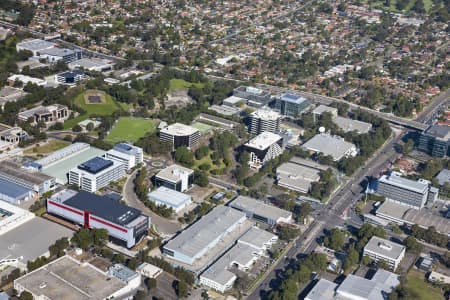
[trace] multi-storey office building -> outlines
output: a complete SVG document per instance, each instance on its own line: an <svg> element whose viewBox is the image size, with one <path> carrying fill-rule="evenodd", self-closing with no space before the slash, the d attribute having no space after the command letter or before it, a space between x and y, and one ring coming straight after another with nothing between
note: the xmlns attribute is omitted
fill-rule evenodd
<svg viewBox="0 0 450 300"><path fill-rule="evenodd" d="M250 132L255 135L259 134L263 132L267 132L278 133L280 130L280 122L281 118L280 114L267 108L263 108L255 111L250 114Z"/></svg>
<svg viewBox="0 0 450 300"><path fill-rule="evenodd" d="M377 193L385 197L389 200L418 209L422 209L428 199L430 188L430 182L422 179L415 181L401 177L400 173L392 172L390 174L381 176L378 182ZM437 197L436 193L436 189L433 189L433 197Z"/></svg>
<svg viewBox="0 0 450 300"><path fill-rule="evenodd" d="M268 161L282 154L283 152L282 137L276 134L269 132L263 132L248 142L244 145L244 149L250 153L250 158L249 163L250 167L255 169L259 169Z"/></svg>
<svg viewBox="0 0 450 300"><path fill-rule="evenodd" d="M195 147L198 143L200 136L200 131L193 127L179 123L175 123L164 128L160 130L160 139L161 141L170 143L172 146L172 151L179 147L183 146L187 147L191 149Z"/></svg>
<svg viewBox="0 0 450 300"><path fill-rule="evenodd" d="M418 141L417 149L418 149L436 157L443 157L449 154L448 153L450 142L450 127L442 125L433 125L427 129L423 132L421 134Z"/></svg>
<svg viewBox="0 0 450 300"><path fill-rule="evenodd" d="M247 104L251 106L258 107L262 107L266 105L268 105L271 100L271 96L269 92L253 87L252 87L241 86L233 90L233 95L247 100Z"/></svg>
<svg viewBox="0 0 450 300"><path fill-rule="evenodd" d="M77 185L82 190L89 192L95 192L112 182L121 179L125 174L125 170L126 166L122 163L116 162L118 161L108 160L100 157L96 157L83 163L74 168L69 171L69 184Z"/></svg>
<svg viewBox="0 0 450 300"><path fill-rule="evenodd" d="M373 236L369 241L364 248L363 255L369 257L373 260L377 262L382 261L386 262L390 269L395 271L405 255L405 246L397 243L392 242L388 240Z"/></svg>
<svg viewBox="0 0 450 300"><path fill-rule="evenodd" d="M105 158L113 160L125 164L127 170L129 170L143 162L143 149L129 144L123 143L119 143L114 146L114 148L110 150L105 153Z"/></svg>
<svg viewBox="0 0 450 300"><path fill-rule="evenodd" d="M311 104L311 102L305 98L301 96L293 94L286 93L279 96L275 99L274 108L275 110L279 111L282 115L290 117L297 117L301 115Z"/></svg>
<svg viewBox="0 0 450 300"><path fill-rule="evenodd" d="M187 190L192 187L193 182L194 178L194 171L190 169L174 164L167 167L159 172L155 177L155 186L158 187L163 186L168 188L179 192L183 192Z"/></svg>

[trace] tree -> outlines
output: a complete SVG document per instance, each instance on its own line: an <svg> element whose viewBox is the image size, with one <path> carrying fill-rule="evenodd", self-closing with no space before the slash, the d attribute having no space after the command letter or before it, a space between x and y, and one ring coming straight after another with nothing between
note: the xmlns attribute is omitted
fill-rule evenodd
<svg viewBox="0 0 450 300"><path fill-rule="evenodd" d="M73 132L81 132L83 130L81 126L77 124L78 125L75 125L72 129Z"/></svg>
<svg viewBox="0 0 450 300"><path fill-rule="evenodd" d="M417 13L422 14L426 12L425 7L423 0L416 0L412 8L412 10L416 12Z"/></svg>
<svg viewBox="0 0 450 300"><path fill-rule="evenodd" d="M203 300L207 300L209 299L209 295L207 291L208 290L202 290L201 296Z"/></svg>
<svg viewBox="0 0 450 300"><path fill-rule="evenodd" d="M414 146L414 141L412 139L408 139L404 145L403 148L403 152L404 154L408 154L413 150Z"/></svg>
<svg viewBox="0 0 450 300"><path fill-rule="evenodd" d="M32 300L34 299L33 295L29 292L27 291L23 291L18 298L20 300Z"/></svg>
<svg viewBox="0 0 450 300"><path fill-rule="evenodd" d="M209 152L209 147L207 146L202 146L196 150L195 153L195 157L198 161L199 160L206 156Z"/></svg>
<svg viewBox="0 0 450 300"><path fill-rule="evenodd" d="M200 186L200 187L204 187L208 186L209 182L207 173L203 171L197 170L194 173L194 183Z"/></svg>
<svg viewBox="0 0 450 300"><path fill-rule="evenodd" d="M154 278L147 278L144 282L148 290L150 290L156 288L157 284L157 280Z"/></svg>
<svg viewBox="0 0 450 300"><path fill-rule="evenodd" d="M91 131L94 129L94 123L93 122L89 122L86 126L86 130L90 132Z"/></svg>
<svg viewBox="0 0 450 300"><path fill-rule="evenodd" d="M183 165L189 166L189 167L193 165L194 163L194 156L192 152L187 147L183 146L182 147L178 147L175 152L175 161Z"/></svg>
<svg viewBox="0 0 450 300"><path fill-rule="evenodd" d="M174 280L172 285L174 289L176 294L179 298L183 298L187 296L188 291L188 287L186 283L183 281L178 280Z"/></svg>
<svg viewBox="0 0 450 300"><path fill-rule="evenodd" d="M343 247L345 242L345 233L341 230L334 228L329 232L329 235L324 238L324 246L332 249L336 251L340 251Z"/></svg>
<svg viewBox="0 0 450 300"><path fill-rule="evenodd" d="M347 255L344 261L343 268L347 273L352 267L356 265L356 264L359 260L359 256L358 252L353 248L355 247L351 247L349 250Z"/></svg>
<svg viewBox="0 0 450 300"><path fill-rule="evenodd" d="M408 236L403 242L403 243L406 247L407 250L415 253L419 253L422 249L422 245L413 237L412 236Z"/></svg>

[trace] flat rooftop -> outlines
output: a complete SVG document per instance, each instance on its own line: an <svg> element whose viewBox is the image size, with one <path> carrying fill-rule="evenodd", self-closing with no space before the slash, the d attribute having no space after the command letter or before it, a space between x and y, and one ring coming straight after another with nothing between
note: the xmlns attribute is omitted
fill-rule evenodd
<svg viewBox="0 0 450 300"><path fill-rule="evenodd" d="M260 119L268 121L275 121L281 118L281 116L278 112L265 108L261 108L263 109L258 109L251 113L250 116L254 118Z"/></svg>
<svg viewBox="0 0 450 300"><path fill-rule="evenodd" d="M226 116L232 116L238 114L241 110L238 108L233 107L224 105L213 105L209 107L208 108L208 109L214 111L219 114Z"/></svg>
<svg viewBox="0 0 450 300"><path fill-rule="evenodd" d="M91 214L112 222L123 226L128 224L141 215L141 211L123 204L120 202L112 200L107 197L94 194L85 191L81 191L63 202L64 204L78 209L82 211L90 211ZM56 194L50 198L53 199L57 199L58 194Z"/></svg>
<svg viewBox="0 0 450 300"><path fill-rule="evenodd" d="M321 104L313 110L313 114L318 114L320 115L325 112L328 112L337 114L337 108L331 107L324 105Z"/></svg>
<svg viewBox="0 0 450 300"><path fill-rule="evenodd" d="M360 121L342 117L340 116L336 116L333 120L334 123L345 132L348 132L355 131L359 133L366 133L370 131L372 127L372 124Z"/></svg>
<svg viewBox="0 0 450 300"><path fill-rule="evenodd" d="M78 67L82 67L86 69L97 68L101 68L107 66L111 66L113 65L111 61L102 59L94 58L82 58L82 59L74 61L68 64L69 67L72 68Z"/></svg>
<svg viewBox="0 0 450 300"><path fill-rule="evenodd" d="M332 168L329 166L320 164L314 161L309 159L305 159L297 156L295 156L291 158L290 162L300 165L309 167L315 169L323 171L325 171L330 168Z"/></svg>
<svg viewBox="0 0 450 300"><path fill-rule="evenodd" d="M238 241L249 244L255 247L260 249L264 248L264 247L266 243L270 243L273 239L277 239L277 236L267 231L254 226L238 239L240 240Z"/></svg>
<svg viewBox="0 0 450 300"><path fill-rule="evenodd" d="M81 162L89 160L95 157L104 155L105 151L94 147L90 147L90 148L70 155L63 158L47 166L43 167L42 171L44 174L51 175L55 177L57 182L61 184L67 184L68 180L67 173L72 169L78 166Z"/></svg>
<svg viewBox="0 0 450 300"><path fill-rule="evenodd" d="M381 182L401 188L413 191L419 193L425 193L429 186L429 183L424 181L416 181L401 177L400 175L394 172L393 172L389 175L384 175L380 177L379 182Z"/></svg>
<svg viewBox="0 0 450 300"><path fill-rule="evenodd" d="M44 295L50 299L78 300L85 299L105 299L127 285L114 277L109 277L104 273L99 271L89 263L81 263L71 257L66 255L44 266L17 279L15 281L36 295Z"/></svg>
<svg viewBox="0 0 450 300"><path fill-rule="evenodd" d="M77 142L76 143L70 144L70 145L55 151L45 157L35 161L35 163L36 163L42 166L43 168L52 164L69 156L79 152L90 148L90 144Z"/></svg>
<svg viewBox="0 0 450 300"><path fill-rule="evenodd" d="M305 299L306 300L330 300L334 299L335 291L338 285L328 280L321 278L314 286L308 294Z"/></svg>
<svg viewBox="0 0 450 300"><path fill-rule="evenodd" d="M159 201L164 202L172 206L176 207L186 202L191 200L191 196L188 195L162 186L151 192L147 195L150 199L154 199Z"/></svg>
<svg viewBox="0 0 450 300"><path fill-rule="evenodd" d="M191 135L197 132L199 132L199 130L191 126L180 123L174 123L160 130L161 133L164 133L175 136L180 136Z"/></svg>
<svg viewBox="0 0 450 300"><path fill-rule="evenodd" d="M308 191L312 183L320 180L320 171L306 166L296 164L291 162L287 162L279 166L276 171L277 175L278 184L284 185Z"/></svg>
<svg viewBox="0 0 450 300"><path fill-rule="evenodd" d="M292 213L269 204L263 202L256 199L245 196L240 195L232 201L229 205L234 208L237 208L244 211L250 211L257 215L266 217L273 220L277 220L281 218L285 218L286 219L291 217Z"/></svg>
<svg viewBox="0 0 450 300"><path fill-rule="evenodd" d="M342 158L345 154L353 148L355 148L355 145L351 143L346 141L342 138L336 136L332 136L328 134L317 134L300 147L305 148L310 151L319 152L323 153L324 155L328 155L332 156L334 160L338 160Z"/></svg>
<svg viewBox="0 0 450 300"><path fill-rule="evenodd" d="M30 40L25 40L17 44L20 48L21 47L25 48L31 51L36 51L48 48L54 47L55 45L54 43L43 40L37 39L34 39Z"/></svg>
<svg viewBox="0 0 450 300"><path fill-rule="evenodd" d="M448 182L450 182L450 170L446 169L444 169L440 171L436 177L439 183L439 185L443 185Z"/></svg>
<svg viewBox="0 0 450 300"><path fill-rule="evenodd" d="M43 55L59 56L63 57L67 55L72 55L76 52L75 51L70 49L64 48L58 48L55 47L46 49L40 51L40 54Z"/></svg>
<svg viewBox="0 0 450 300"><path fill-rule="evenodd" d="M441 125L434 125L425 130L425 134L427 134L442 140L448 141L446 140L450 139L450 128L449 126Z"/></svg>
<svg viewBox="0 0 450 300"><path fill-rule="evenodd" d="M282 137L276 134L269 132L262 132L262 133L255 137L245 144L245 146L253 148L260 150L264 150L268 148L272 145L278 142L282 139Z"/></svg>
<svg viewBox="0 0 450 300"><path fill-rule="evenodd" d="M383 256L388 257L394 260L398 259L403 251L405 250L405 246L402 245L385 239L380 238L376 236L373 236L368 242L365 246L364 249L365 250L376 253Z"/></svg>
<svg viewBox="0 0 450 300"><path fill-rule="evenodd" d="M176 164L173 164L160 171L156 176L173 182L176 182L180 180L180 176L184 173L190 174L194 172L192 169L186 168Z"/></svg>
<svg viewBox="0 0 450 300"><path fill-rule="evenodd" d="M289 102L298 104L304 102L308 100L306 98L299 95L289 93L285 93L280 96L280 98L281 100Z"/></svg>
<svg viewBox="0 0 450 300"><path fill-rule="evenodd" d="M62 226L38 217L36 217L0 236L0 260L4 258L16 258L23 256L22 261L26 263L29 260L33 260L47 252L49 245L53 244L58 239L65 237L69 238L73 236L73 231Z"/></svg>
<svg viewBox="0 0 450 300"><path fill-rule="evenodd" d="M225 232L245 218L245 214L226 206L216 206L215 208L192 225L184 230L177 236L168 242L164 247L171 250L179 252L188 257L195 257L207 247L213 241L219 237Z"/></svg>
<svg viewBox="0 0 450 300"><path fill-rule="evenodd" d="M114 165L114 163L112 160L108 160L101 157L95 157L91 159L79 165L78 164L78 169L85 171L92 174L96 174Z"/></svg>
<svg viewBox="0 0 450 300"><path fill-rule="evenodd" d="M340 299L340 295L344 296L349 294L352 295L352 299L382 300L385 300L386 295L388 294L400 283L396 274L386 271L378 269L375 275L370 280L365 278L349 274L340 285L337 289L338 299Z"/></svg>

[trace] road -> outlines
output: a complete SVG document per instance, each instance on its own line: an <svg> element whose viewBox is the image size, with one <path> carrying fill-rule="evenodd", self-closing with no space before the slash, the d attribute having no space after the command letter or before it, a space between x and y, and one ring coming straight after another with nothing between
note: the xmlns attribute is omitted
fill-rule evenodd
<svg viewBox="0 0 450 300"><path fill-rule="evenodd" d="M158 215L153 212L148 208L139 200L134 191L134 185L133 181L137 174L137 169L129 176L125 184L123 192L123 196L127 204L142 211L145 214L151 217L151 223L155 225L158 231L159 232L166 235L172 235L179 231L181 227L179 223L175 221L171 221L164 218Z"/></svg>
<svg viewBox="0 0 450 300"><path fill-rule="evenodd" d="M344 211L352 212L351 207L354 204L362 197L364 190L360 184L366 177L376 175L386 166L386 162L395 158L398 154L394 151L393 147L401 138L400 134L393 138L382 147L378 151L363 167L356 171L354 175L336 191L333 199L329 201L327 205L316 211L313 215L315 218L307 230L300 235L295 242L295 244L285 256L285 258L281 259L276 267L272 270L255 290L249 295L247 299L252 300L263 299L266 292L270 287L271 282L275 282L277 272L285 267L291 260L296 258L301 253L310 253L317 247L317 239L322 234L324 230L343 226L353 222L351 219L347 220L343 217ZM352 224L357 226L362 224Z"/></svg>

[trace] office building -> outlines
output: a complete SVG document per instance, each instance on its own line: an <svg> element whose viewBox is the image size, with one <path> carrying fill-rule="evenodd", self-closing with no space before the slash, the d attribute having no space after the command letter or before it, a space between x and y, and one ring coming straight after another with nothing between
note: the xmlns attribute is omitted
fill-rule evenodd
<svg viewBox="0 0 450 300"><path fill-rule="evenodd" d="M160 130L160 140L163 142L169 142L172 146L172 151L179 147L183 146L187 147L191 149L195 147L198 143L200 136L200 131L193 127L179 123L175 123L164 128Z"/></svg>
<svg viewBox="0 0 450 300"><path fill-rule="evenodd" d="M249 117L250 121L249 131L253 134L257 135L263 132L279 133L280 129L280 122L281 118L280 114L267 108L261 108L251 113Z"/></svg>
<svg viewBox="0 0 450 300"><path fill-rule="evenodd" d="M40 52L50 49L51 49L55 47L55 43L53 43L48 41L37 39L27 39L16 44L16 50L17 52L26 50L32 52L34 57L38 57Z"/></svg>
<svg viewBox="0 0 450 300"><path fill-rule="evenodd" d="M282 114L280 115L291 117L297 117L301 115L311 104L311 102L305 98L301 96L293 94L285 93L275 98L274 109Z"/></svg>
<svg viewBox="0 0 450 300"><path fill-rule="evenodd" d="M162 186L153 191L148 194L148 199L153 202L157 205L162 205L171 208L177 213L189 205L192 201L192 197L188 195L166 187Z"/></svg>
<svg viewBox="0 0 450 300"><path fill-rule="evenodd" d="M228 97L224 99L222 104L226 106L234 107L241 106L241 105L246 103L247 101L246 99L239 97L233 95L233 96Z"/></svg>
<svg viewBox="0 0 450 300"><path fill-rule="evenodd" d="M303 193L308 193L310 189L313 182L318 182L320 179L320 171L316 169L301 165L291 162L287 162L279 166L276 171L277 179L277 183L279 186Z"/></svg>
<svg viewBox="0 0 450 300"><path fill-rule="evenodd" d="M216 126L223 130L236 131L240 128L240 123L232 121L219 117L203 113L200 113L195 120Z"/></svg>
<svg viewBox="0 0 450 300"><path fill-rule="evenodd" d="M54 48L50 48L42 50L37 53L39 58L41 59L45 59L48 63L53 64L61 60L65 62L65 63L69 63L82 58L82 51L80 50L73 50L65 48L60 48L52 47Z"/></svg>
<svg viewBox="0 0 450 300"><path fill-rule="evenodd" d="M179 192L183 192L191 188L193 183L194 177L194 171L190 169L174 164L167 167L159 172L155 177L155 186L158 187L163 186L168 188Z"/></svg>
<svg viewBox="0 0 450 300"><path fill-rule="evenodd" d="M14 183L27 189L33 191L33 196L38 197L43 194L55 188L56 185L55 178L39 172L31 172L21 167L22 166L10 161L2 161L0 164L0 178L11 183Z"/></svg>
<svg viewBox="0 0 450 300"><path fill-rule="evenodd" d="M270 225L275 225L281 223L292 223L293 221L291 212L284 210L256 199L245 196L238 196L228 205L235 209L243 212L250 218L266 223Z"/></svg>
<svg viewBox="0 0 450 300"><path fill-rule="evenodd" d="M26 131L19 127L12 127L8 125L0 123L0 141L3 141L11 144L15 146L19 144L21 141L25 141L28 137L28 135Z"/></svg>
<svg viewBox="0 0 450 300"><path fill-rule="evenodd" d="M7 78L8 83L12 88L16 83L17 82L21 82L24 86L28 84L28 83L33 84L40 86L44 86L47 85L47 81L42 79L29 76L20 74L14 74L16 75L11 75L11 76Z"/></svg>
<svg viewBox="0 0 450 300"><path fill-rule="evenodd" d="M0 89L0 106L3 111L4 108L6 103L9 102L16 102L24 97L27 93L20 89L8 86L5 86Z"/></svg>
<svg viewBox="0 0 450 300"><path fill-rule="evenodd" d="M125 283L125 284L133 286L134 288L138 288L142 282L140 273L136 272L125 266L121 264L115 264L111 266L110 266L108 270L108 274L110 277L114 277Z"/></svg>
<svg viewBox="0 0 450 300"><path fill-rule="evenodd" d="M381 269L378 269L372 277L371 279L368 279L351 274L346 277L341 284L337 284L322 278L318 280L318 281L306 296L304 300L385 300L388 294L390 294L400 283L398 275Z"/></svg>
<svg viewBox="0 0 450 300"><path fill-rule="evenodd" d="M90 71L104 72L112 70L114 66L114 62L111 61L106 59L94 58L82 58L80 59L75 61L69 62L68 66L70 70L78 69L82 69Z"/></svg>
<svg viewBox="0 0 450 300"><path fill-rule="evenodd" d="M373 236L368 242L364 248L363 252L363 256L367 256L376 262L381 261L379 260L386 262L390 269L395 271L405 255L405 246L397 243L392 242L388 240Z"/></svg>
<svg viewBox="0 0 450 300"><path fill-rule="evenodd" d="M55 80L57 83L71 86L75 85L80 82L87 78L86 74L81 70L72 70L74 71L69 71L65 72L55 75Z"/></svg>
<svg viewBox="0 0 450 300"><path fill-rule="evenodd" d="M259 251L266 251L271 249L274 244L278 241L278 236L275 235L265 230L258 228L260 227L252 226L246 233L241 236L237 242L243 244L247 245Z"/></svg>
<svg viewBox="0 0 450 300"><path fill-rule="evenodd" d="M233 92L233 96L235 96L241 98L246 99L249 106L258 107L262 107L268 105L271 100L271 96L269 92L253 87L240 86L240 87L234 89Z"/></svg>
<svg viewBox="0 0 450 300"><path fill-rule="evenodd" d="M163 270L160 268L148 263L144 262L143 263L139 265L136 269L136 272L140 273L143 276L147 278L156 278L163 273Z"/></svg>
<svg viewBox="0 0 450 300"><path fill-rule="evenodd" d="M208 111L209 110L216 112L216 113L221 115L230 117L232 116L236 116L240 114L241 110L240 108L236 107L229 106L225 105L212 105L208 107Z"/></svg>
<svg viewBox="0 0 450 300"><path fill-rule="evenodd" d="M2 216L0 219L0 236L27 222L35 217L33 213L16 206L4 201L0 201L0 215Z"/></svg>
<svg viewBox="0 0 450 300"><path fill-rule="evenodd" d="M54 105L44 106L40 105L34 108L23 111L18 113L18 120L24 122L31 121L31 124L35 125L42 122L47 126L53 125L58 122L62 123L69 118L70 114L70 110L66 106L58 104L52 104Z"/></svg>
<svg viewBox="0 0 450 300"><path fill-rule="evenodd" d="M244 150L249 152L250 156L249 164L251 168L259 169L268 161L275 158L283 153L282 137L276 134L269 132L263 132L245 144L244 145Z"/></svg>
<svg viewBox="0 0 450 300"><path fill-rule="evenodd" d="M125 165L116 161L106 159L99 157L95 157L71 169L69 172L69 184L78 186L81 190L89 192L95 192L111 183L111 182L119 180L125 176Z"/></svg>
<svg viewBox="0 0 450 300"><path fill-rule="evenodd" d="M125 205L120 202L112 200L105 196L101 196L83 191L79 192L67 189L59 192L47 199L47 212L88 228L106 229L113 241L128 248L132 247L147 235L150 222L150 218L142 214L139 210Z"/></svg>
<svg viewBox="0 0 450 300"><path fill-rule="evenodd" d="M300 147L309 151L317 153L321 153L326 156L331 156L334 161L338 161L345 157L352 157L357 155L357 149L355 145L351 143L346 141L342 138L338 136L333 136L325 133L321 133L316 135Z"/></svg>
<svg viewBox="0 0 450 300"><path fill-rule="evenodd" d="M337 116L338 116L338 109L333 107L330 107L322 104L318 106L312 111L314 120L316 122L324 112L330 113L333 118Z"/></svg>
<svg viewBox="0 0 450 300"><path fill-rule="evenodd" d="M421 179L415 181L401 177L401 174L396 172L391 172L390 174L381 176L378 180L377 193L382 196L386 197L388 200L417 209L423 208L428 199L431 186L429 181ZM434 187L432 193L433 198L437 196Z"/></svg>
<svg viewBox="0 0 450 300"><path fill-rule="evenodd" d="M34 299L59 300L57 299L72 300L107 299L124 299L135 293L138 287L136 286L137 280L126 283L115 276L111 276L109 272L104 272L97 267L88 262L81 262L69 255L65 255L45 265L22 276L14 281L14 287L19 294L25 291L30 292Z"/></svg>
<svg viewBox="0 0 450 300"><path fill-rule="evenodd" d="M448 155L448 151L450 136L450 126L440 125L434 125L422 132L418 140L417 149L431 155L435 157L443 157Z"/></svg>
<svg viewBox="0 0 450 300"><path fill-rule="evenodd" d="M117 162L122 163L126 166L127 172L138 165L143 163L143 149L139 147L124 143L120 143L115 145L113 149L110 150L105 153L105 158L117 161Z"/></svg>

